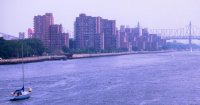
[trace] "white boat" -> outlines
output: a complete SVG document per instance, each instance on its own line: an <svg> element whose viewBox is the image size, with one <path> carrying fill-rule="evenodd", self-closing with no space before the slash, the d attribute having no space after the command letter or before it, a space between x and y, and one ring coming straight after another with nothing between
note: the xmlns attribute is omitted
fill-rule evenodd
<svg viewBox="0 0 200 105"><path fill-rule="evenodd" d="M26 89L25 91L23 87L22 89L17 90L13 93L12 94L12 98L9 100L13 101L26 99L30 98L30 94L32 90L31 89L30 87L28 91Z"/></svg>
<svg viewBox="0 0 200 105"><path fill-rule="evenodd" d="M32 91L32 90L30 87L29 90L25 90L24 85L24 70L23 57L23 39L22 41L22 73L23 83L23 87L21 89L15 90L12 94L12 96L10 100L12 101L21 100L27 99L30 98L30 94Z"/></svg>

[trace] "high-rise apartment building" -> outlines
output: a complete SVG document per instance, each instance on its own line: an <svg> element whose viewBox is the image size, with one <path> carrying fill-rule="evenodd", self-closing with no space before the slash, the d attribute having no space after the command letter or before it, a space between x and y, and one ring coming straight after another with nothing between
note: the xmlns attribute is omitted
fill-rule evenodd
<svg viewBox="0 0 200 105"><path fill-rule="evenodd" d="M52 25L54 24L54 20L53 15L52 13L47 13L44 15L39 15L34 17L34 33L33 37L36 38L40 39L42 42L44 46L44 47L49 48L50 44L49 28L51 24Z"/></svg>
<svg viewBox="0 0 200 105"><path fill-rule="evenodd" d="M28 38L33 38L33 30L30 28L29 27L27 31L28 35Z"/></svg>
<svg viewBox="0 0 200 105"><path fill-rule="evenodd" d="M127 33L125 29L125 26L121 26L120 29L120 48L127 49L128 49L128 42Z"/></svg>
<svg viewBox="0 0 200 105"><path fill-rule="evenodd" d="M102 19L102 31L104 34L104 48L110 50L115 49L117 45L116 40L117 39L116 34L116 24L115 20Z"/></svg>
<svg viewBox="0 0 200 105"><path fill-rule="evenodd" d="M69 48L69 33L62 33L61 37L61 41L62 47L65 46L67 48Z"/></svg>
<svg viewBox="0 0 200 105"><path fill-rule="evenodd" d="M19 39L25 39L25 33L23 32L19 32Z"/></svg>
<svg viewBox="0 0 200 105"><path fill-rule="evenodd" d="M53 51L61 51L63 46L67 47L68 49L69 47L69 34L67 33L63 33L63 29L61 23L60 25L56 24L52 25L51 24L49 28L50 38L50 50Z"/></svg>
<svg viewBox="0 0 200 105"><path fill-rule="evenodd" d="M120 49L121 46L120 43L121 45L120 40L121 40L120 35L120 30L116 29L116 48L119 49Z"/></svg>
<svg viewBox="0 0 200 105"><path fill-rule="evenodd" d="M67 33L63 33L63 30L62 25L54 24L54 18L52 13L45 13L47 14L35 16L34 19L34 31L33 38L37 38L41 40L44 46L45 47L50 50L50 51L54 53L57 52L62 52L62 47L64 46L68 48L69 48L69 34Z"/></svg>
<svg viewBox="0 0 200 105"><path fill-rule="evenodd" d="M130 49L132 47L133 50L157 50L166 43L166 40L162 40L160 37L155 34L150 34L148 33L148 29L146 28L141 28L139 22L137 26L138 27L132 28L126 27L125 29L125 26L121 26L120 31L120 47L122 48L126 48Z"/></svg>
<svg viewBox="0 0 200 105"><path fill-rule="evenodd" d="M61 50L62 44L61 43L62 29L62 25L50 25L49 29L50 37L50 48L51 52L53 50Z"/></svg>
<svg viewBox="0 0 200 105"><path fill-rule="evenodd" d="M96 17L87 16L84 14L80 14L78 18L77 16L75 23L74 22L75 34L76 44L77 48L81 49L96 48L95 44L96 44L98 40L97 35L100 34L99 27L100 29L100 24L98 24L98 18Z"/></svg>
<svg viewBox="0 0 200 105"><path fill-rule="evenodd" d="M116 48L116 25L114 20L112 20L102 19L101 17L97 17L87 16L84 14L80 14L78 18L77 16L74 26L75 31L74 29L76 43L76 47L80 49L88 49L88 48L101 50L104 49L109 49Z"/></svg>

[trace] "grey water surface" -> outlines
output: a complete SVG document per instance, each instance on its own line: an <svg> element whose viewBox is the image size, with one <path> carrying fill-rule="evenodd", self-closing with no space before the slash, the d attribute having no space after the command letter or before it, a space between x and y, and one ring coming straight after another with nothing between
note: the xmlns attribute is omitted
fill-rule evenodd
<svg viewBox="0 0 200 105"><path fill-rule="evenodd" d="M22 79L21 64L13 65L0 65L0 105L200 105L200 52L171 52L169 53L145 54L139 54L118 56L91 58L77 59L71 60L49 61L25 64L25 87L32 87L33 91L30 99L19 101L9 101L11 92L22 87Z"/></svg>

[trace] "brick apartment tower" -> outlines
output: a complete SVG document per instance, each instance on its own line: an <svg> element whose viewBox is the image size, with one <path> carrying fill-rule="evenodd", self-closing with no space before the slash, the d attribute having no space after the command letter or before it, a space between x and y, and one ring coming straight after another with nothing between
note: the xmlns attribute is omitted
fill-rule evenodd
<svg viewBox="0 0 200 105"><path fill-rule="evenodd" d="M117 43L116 30L116 24L115 20L102 19L101 21L102 27L101 25L102 29L102 33L104 34L104 48L110 50L115 49L117 47Z"/></svg>
<svg viewBox="0 0 200 105"><path fill-rule="evenodd" d="M126 27L125 29L125 26L121 26L120 31L120 46L121 48L125 48L129 49L130 52L131 49L136 50L143 50L147 51L152 50L159 50L160 47L164 45L165 45L166 41L167 40L162 40L158 35L154 34L149 34L148 29L146 28L141 28L139 24L139 22L137 26L138 27L132 28Z"/></svg>
<svg viewBox="0 0 200 105"><path fill-rule="evenodd" d="M57 50L61 50L62 45L61 41L62 31L62 25L50 25L49 29L50 35L50 49L51 51L55 50L59 51Z"/></svg>
<svg viewBox="0 0 200 105"><path fill-rule="evenodd" d="M87 16L84 14L80 14L79 17L76 17L76 20L74 24L75 36L76 43L76 47L79 49L86 49L90 48L100 50L107 49L111 49L116 47L116 37L115 32L116 34L116 29L115 21L113 20L102 19L101 17L97 17Z"/></svg>
<svg viewBox="0 0 200 105"><path fill-rule="evenodd" d="M101 26L100 25L101 17L95 17L87 16L84 14L80 14L79 17L77 17L75 22L74 25L75 34L76 46L78 49L103 49L103 45L99 42L103 42L100 40L102 39L101 36L102 35L100 30Z"/></svg>
<svg viewBox="0 0 200 105"><path fill-rule="evenodd" d="M28 35L28 38L33 38L33 30L30 28L29 27L27 31Z"/></svg>
<svg viewBox="0 0 200 105"><path fill-rule="evenodd" d="M63 33L62 29L63 30L61 23L60 25L57 24L53 24L55 25L50 25L49 29L50 33L50 50L53 52L57 51L55 52L57 52L61 51L63 46L67 46L65 47L69 48L69 34L67 33Z"/></svg>
<svg viewBox="0 0 200 105"><path fill-rule="evenodd" d="M54 20L53 15L52 13L47 13L44 15L39 15L34 17L34 31L33 38L37 38L41 40L44 46L44 47L49 48L50 46L50 38L49 29L50 25L53 25L54 24Z"/></svg>

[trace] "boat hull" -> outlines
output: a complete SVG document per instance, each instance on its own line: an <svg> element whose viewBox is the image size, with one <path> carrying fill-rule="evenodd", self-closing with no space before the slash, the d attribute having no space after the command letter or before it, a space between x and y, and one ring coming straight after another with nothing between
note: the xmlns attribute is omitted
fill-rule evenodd
<svg viewBox="0 0 200 105"><path fill-rule="evenodd" d="M15 96L9 100L13 101L22 100L30 98L30 94L29 93L28 94L17 96Z"/></svg>

